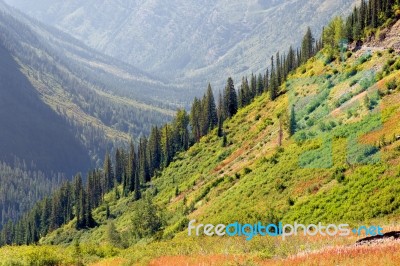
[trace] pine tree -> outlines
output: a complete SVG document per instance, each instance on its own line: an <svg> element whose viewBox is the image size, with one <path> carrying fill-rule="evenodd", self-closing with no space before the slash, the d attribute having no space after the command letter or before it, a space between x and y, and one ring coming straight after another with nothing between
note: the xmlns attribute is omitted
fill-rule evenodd
<svg viewBox="0 0 400 266"><path fill-rule="evenodd" d="M117 230L115 225L113 221L111 221L108 223L107 230L107 239L110 244L116 247L122 247L121 242L122 242L121 237L118 231Z"/></svg>
<svg viewBox="0 0 400 266"><path fill-rule="evenodd" d="M305 36L303 37L301 55L302 53L302 58L301 62L304 63L310 58L313 56L313 47L314 39L312 35L310 27L308 27Z"/></svg>
<svg viewBox="0 0 400 266"><path fill-rule="evenodd" d="M270 98L273 102L277 96L277 92L278 88L277 80L274 63L274 58L272 55L271 60L271 69L270 86L270 91L269 89L270 94Z"/></svg>
<svg viewBox="0 0 400 266"><path fill-rule="evenodd" d="M218 122L218 118L216 106L214 97L212 89L210 84L209 84L205 95L204 110L205 121L207 121L206 126L207 130L206 134L207 133L214 128L215 128Z"/></svg>
<svg viewBox="0 0 400 266"><path fill-rule="evenodd" d="M77 229L81 229L83 225L82 222L84 218L85 206L84 202L85 202L84 192L83 189L82 178L80 174L79 174L75 176L74 181L74 203L75 207L76 227Z"/></svg>
<svg viewBox="0 0 400 266"><path fill-rule="evenodd" d="M187 114L186 110L182 109L179 109L173 122L173 129L175 137L175 147L174 152L178 152L187 150L189 146L189 132L188 128L190 119L188 114ZM208 124L209 125L204 128L204 134L208 133L208 126L210 126L210 122L208 121L204 124ZM205 100L203 104L208 105L207 100ZM205 121L209 117L205 117L203 121Z"/></svg>
<svg viewBox="0 0 400 266"><path fill-rule="evenodd" d="M120 149L117 148L116 150L115 159L115 178L117 182L117 184L120 184L122 181L123 172L124 168L124 164L125 164L123 156L121 153Z"/></svg>
<svg viewBox="0 0 400 266"><path fill-rule="evenodd" d="M293 104L291 110L290 114L289 131L289 135L292 136L295 134L297 125L296 122L295 111L295 107Z"/></svg>
<svg viewBox="0 0 400 266"><path fill-rule="evenodd" d="M137 167L137 161L135 149L133 142L131 140L130 146L128 159L127 176L128 176L127 180L127 184L124 191L125 191L124 194L127 195L129 191L130 192L134 191L135 185L136 176L138 175Z"/></svg>
<svg viewBox="0 0 400 266"><path fill-rule="evenodd" d="M238 109L237 96L236 92L232 78L229 77L227 81L227 84L224 91L224 108L226 111L226 117L230 118L235 115Z"/></svg>
<svg viewBox="0 0 400 266"><path fill-rule="evenodd" d="M108 151L107 151L105 156L103 169L104 173L104 190L105 192L109 192L112 189L113 185L114 178L113 173L113 169L111 159L109 154Z"/></svg>
<svg viewBox="0 0 400 266"><path fill-rule="evenodd" d="M263 93L264 89L264 81L262 77L261 73L259 73L257 81L257 95L261 95Z"/></svg>
<svg viewBox="0 0 400 266"><path fill-rule="evenodd" d="M281 64L280 55L278 51L275 58L276 58L276 79L278 87L280 85L282 81L282 77Z"/></svg>
<svg viewBox="0 0 400 266"><path fill-rule="evenodd" d="M287 58L288 72L289 72L293 71L296 67L296 62L295 53L294 49L290 46Z"/></svg>
<svg viewBox="0 0 400 266"><path fill-rule="evenodd" d="M253 100L257 93L257 85L256 74L255 76L252 72L250 83L250 92L247 99L248 99L248 102L251 102Z"/></svg>
<svg viewBox="0 0 400 266"><path fill-rule="evenodd" d="M160 169L161 165L161 156L162 152L161 147L161 135L157 126L152 128L149 139L148 144L148 158L149 172L151 176L153 176L155 171Z"/></svg>
<svg viewBox="0 0 400 266"><path fill-rule="evenodd" d="M148 171L147 158L147 140L145 137L141 137L140 140L138 152L138 166L139 178L142 183L145 183L150 181L150 176Z"/></svg>
<svg viewBox="0 0 400 266"><path fill-rule="evenodd" d="M221 114L218 121L218 128L217 133L218 137L222 137L224 135L223 130L223 120Z"/></svg>
<svg viewBox="0 0 400 266"><path fill-rule="evenodd" d="M191 108L190 119L190 124L192 129L192 133L194 138L196 142L198 142L202 136L201 124L201 120L202 106L201 101L197 98L195 98Z"/></svg>
<svg viewBox="0 0 400 266"><path fill-rule="evenodd" d="M162 145L163 157L162 155L163 162L163 166L166 167L169 165L173 158L172 148L171 139L171 132L170 127L167 123L163 128L162 133Z"/></svg>
<svg viewBox="0 0 400 266"><path fill-rule="evenodd" d="M269 69L267 68L264 78L264 92L268 92L270 86L270 82L269 77L270 79L269 73Z"/></svg>
<svg viewBox="0 0 400 266"><path fill-rule="evenodd" d="M135 175L134 188L134 200L139 200L141 198L140 185L140 180L138 175Z"/></svg>
<svg viewBox="0 0 400 266"><path fill-rule="evenodd" d="M51 206L51 202L49 198L47 196L43 201L41 210L42 210L40 218L40 223L41 227L40 229L40 233L42 236L46 235L49 231L50 224Z"/></svg>

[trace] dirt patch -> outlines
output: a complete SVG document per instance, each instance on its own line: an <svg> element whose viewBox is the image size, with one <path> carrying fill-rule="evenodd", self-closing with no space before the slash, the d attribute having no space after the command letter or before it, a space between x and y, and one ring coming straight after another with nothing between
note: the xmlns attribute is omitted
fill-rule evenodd
<svg viewBox="0 0 400 266"><path fill-rule="evenodd" d="M392 232L388 232L382 235L373 236L369 237L363 238L357 241L356 244L360 245L367 244L375 243L380 242L384 240L389 240L400 239L400 231L390 231Z"/></svg>

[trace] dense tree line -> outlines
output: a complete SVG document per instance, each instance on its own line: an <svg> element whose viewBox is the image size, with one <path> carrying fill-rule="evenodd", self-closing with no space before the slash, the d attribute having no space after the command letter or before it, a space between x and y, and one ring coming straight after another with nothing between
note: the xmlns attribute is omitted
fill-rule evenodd
<svg viewBox="0 0 400 266"><path fill-rule="evenodd" d="M35 167L20 160L16 159L12 166L0 161L0 228L9 221L17 221L20 217L22 215L31 209L36 202L42 199L60 186L62 182L66 179L63 175L59 174L48 175L38 170L35 170Z"/></svg>
<svg viewBox="0 0 400 266"><path fill-rule="evenodd" d="M376 29L395 18L399 14L395 14L395 8L400 5L400 0L372 0L368 1L362 0L360 7L354 7L353 12L344 21L342 17L337 17L330 22L328 26L323 29L323 44L330 54L332 60L338 56L340 46L345 42L347 43L362 40L376 33Z"/></svg>
<svg viewBox="0 0 400 266"><path fill-rule="evenodd" d="M324 46L329 50L330 45L337 47L334 41L328 38L340 38L347 30L338 19L334 19L324 31L322 40L315 40L309 28L303 38L301 47L295 51L291 46L287 53L282 55L279 52L271 58L270 66L265 73L256 75L252 74L249 82L247 77L243 77L239 90L235 89L233 78L227 78L227 83L223 91L219 93L218 104L216 104L212 88L208 86L207 91L201 99L195 98L189 114L184 109L178 110L172 122L161 127L153 126L148 137L143 136L135 143L131 142L127 150L118 148L112 156L107 152L104 160L103 169L91 171L87 176L85 185L79 173L72 182L66 182L51 196L37 203L32 210L16 223L9 222L4 227L1 233L0 244L26 244L37 242L40 237L70 221L76 219L75 227L81 229L97 226L91 214L92 210L100 205L103 201L105 194L114 191L116 197L131 197L135 200L141 199L143 186L158 176L158 172L169 165L173 160L176 154L186 150L215 128L219 137L225 137L223 130L224 121L234 116L240 108L244 107L251 103L255 97L268 92L270 100L274 100L280 95L279 86L283 84L291 72L303 64ZM389 7L396 1L386 0L382 1L371 1L367 4L363 2L361 8L356 8L351 16L353 30L359 22L364 27L372 27L383 23L380 18L383 12L389 16L391 12ZM296 130L296 121L293 105L290 114L289 134L294 134ZM333 35L327 34L333 28ZM119 187L123 187L120 195ZM361 13L364 17L360 20ZM340 31L336 28L340 25Z"/></svg>
<svg viewBox="0 0 400 266"><path fill-rule="evenodd" d="M132 141L127 150L118 147L113 155L106 151L102 169L91 171L87 175L85 184L80 174L76 175L73 181L64 182L61 187L51 196L46 198L35 205L32 210L16 223L10 222L6 223L1 233L0 244L28 244L37 242L40 237L75 219L75 225L77 229L90 228L97 225L92 216L92 210L100 205L103 201L105 194L114 191L116 197L131 197L135 200L140 200L143 186L157 176L160 171L171 163L177 153L184 151L218 126L217 136L224 137L223 128L224 121L232 117L242 108L251 103L256 96L269 92L272 101L279 95L278 87L286 80L289 73L316 53L317 47L309 29L303 40L304 46L296 52L290 47L287 55L282 56L278 54L271 59L271 69L264 74L252 75L249 84L246 76L242 80L242 84L238 92L236 91L233 79L229 77L217 104L210 84L201 100L195 97L189 114L183 109L179 109L171 123L167 123L163 126L153 126L148 137L141 136L136 144Z"/></svg>
<svg viewBox="0 0 400 266"><path fill-rule="evenodd" d="M0 45L4 46L18 61L24 69L28 78L41 84L42 93L46 96L61 95L69 104L56 106L55 111L69 123L75 132L75 136L84 144L96 166L102 160L107 148L111 146L113 150L122 143L111 139L104 128L82 118L79 113L71 114L72 104L84 113L100 121L106 126L137 137L149 134L153 125L162 125L171 120L170 110L174 110L176 105L164 103L153 95L157 95L162 98L174 93L174 89L168 90L162 85L155 83L150 85L143 82L124 79L106 72L99 73L99 69L91 67L74 60L74 56L68 56L69 53L80 56L88 62L97 59L102 62L98 55L93 52L73 48L58 41L55 49L53 37L44 31L39 34L32 26L22 23L19 19L0 11L1 26ZM107 97L104 93L119 97L125 97L154 106L159 106L160 109L143 108L140 106ZM110 57L108 62L114 63ZM57 32L51 32L55 34L62 34ZM141 94L137 92L141 89Z"/></svg>

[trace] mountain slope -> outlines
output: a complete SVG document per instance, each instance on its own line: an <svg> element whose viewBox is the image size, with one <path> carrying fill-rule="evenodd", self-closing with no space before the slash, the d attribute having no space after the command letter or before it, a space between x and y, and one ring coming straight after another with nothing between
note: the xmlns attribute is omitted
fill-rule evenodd
<svg viewBox="0 0 400 266"><path fill-rule="evenodd" d="M162 211L160 215L167 221L161 231L152 238L138 240L135 236L134 220L143 207L143 200L133 201L131 197L116 199L114 192L106 196L105 204L93 212L95 218L101 225L97 228L80 231L73 229L73 222L57 230L41 240L43 244L55 244L66 243L75 237L89 246L95 243L110 243L109 224L114 223L123 243L133 245L125 251L121 251L120 257L131 263L146 262L151 258L175 255L171 260L180 261L184 259L178 255L197 256L197 261L208 259L200 256L230 253L240 254L254 262L251 258L284 257L302 252L305 245L309 251L333 242L337 245L354 243L360 236L338 239L317 238L313 240L294 236L292 242L260 237L246 242L243 237L188 237L186 228L189 220L196 219L197 223L227 224L231 222L250 223L302 222L308 224L345 222L355 225L396 221L400 214L400 202L397 196L400 191L399 178L400 140L400 55L392 49L375 47L371 42L360 50L343 54L346 60L331 62L324 53L320 53L296 71L281 88L282 96L272 102L266 93L243 109L224 125L228 145L223 145L223 139L218 137L215 130L186 152L179 154L174 162L154 179L147 188L147 196L152 197ZM291 105L295 104L297 131L292 138L287 134ZM279 128L284 127L282 146L279 146ZM399 42L398 36L389 34L392 42ZM224 261L235 261L227 256ZM108 216L106 205L111 212ZM393 28L400 26L398 21Z"/></svg>
<svg viewBox="0 0 400 266"><path fill-rule="evenodd" d="M307 1L293 0L287 1L265 0L239 1L207 1L200 3L196 1L163 1L155 0L127 2L123 1L96 0L86 1L54 1L42 0L33 2L26 0L9 0L9 4L46 23L57 27L83 41L90 46L148 71L179 82L197 82L196 86L201 88L209 81L216 86L221 86L221 78L230 75L238 78L251 72L264 72L269 62L269 57L277 51L283 43L296 45L308 25L318 31L333 15L345 12L356 1L352 0Z"/></svg>
<svg viewBox="0 0 400 266"><path fill-rule="evenodd" d="M106 147L127 143L133 136L136 138L143 134L148 134L151 126L155 124L162 124L169 120L177 106L181 106L185 101L185 94L179 89L166 85L161 81L128 65L94 51L67 35L31 19L0 2L0 26L2 33L0 37L0 42L17 63L23 74L30 82L41 100L68 123L75 136L86 147L86 154L90 153L94 167L103 157ZM85 168L74 168L62 167L69 169L68 173L72 174L77 169L86 171L91 164L86 164ZM4 142L10 141L4 136ZM11 154L2 154L11 158ZM57 166L53 170L58 171Z"/></svg>
<svg viewBox="0 0 400 266"><path fill-rule="evenodd" d="M0 141L0 161L5 161L13 164L15 157L24 159L28 165L34 163L38 169L48 171L55 170L70 174L74 172L86 169L90 162L89 156L86 151L83 145L75 138L74 133L65 120L60 117L47 105L41 100L38 93L26 77L21 73L19 65L15 61L6 49L0 44L0 52L2 56L0 64L0 123L2 127Z"/></svg>

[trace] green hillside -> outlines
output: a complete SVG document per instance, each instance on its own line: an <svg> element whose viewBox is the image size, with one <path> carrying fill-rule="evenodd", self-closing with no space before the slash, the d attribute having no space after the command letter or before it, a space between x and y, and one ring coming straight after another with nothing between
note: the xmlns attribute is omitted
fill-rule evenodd
<svg viewBox="0 0 400 266"><path fill-rule="evenodd" d="M22 261L27 263L58 264L130 265L134 264L171 265L182 265L212 262L218 265L307 265L322 261L326 264L396 265L400 248L396 242L369 247L357 247L352 244L363 236L337 237L310 237L294 236L289 240L258 236L248 242L242 237L224 237L188 236L187 228L189 221L195 219L197 223L227 224L237 221L241 223L291 223L295 222L310 224L348 223L352 226L378 224L384 226L385 231L399 228L397 221L400 216L399 184L400 170L400 54L399 46L400 10L398 4L392 15L373 27L365 26L362 46L342 41L345 22L337 17L325 28L323 49L290 73L275 95L271 83L266 92L257 97L224 122L222 128L215 128L185 151L177 152L171 163L154 171L152 178L139 181L148 155L143 149L147 140L141 140L137 159L134 149L128 152L128 173L138 163L139 174L134 175L136 188L128 193L124 181L104 195L104 200L96 202L93 211L82 195L93 193L90 182L84 190L80 178L75 178L75 218L41 236L37 246L3 247L0 253L0 260L11 262ZM25 217L29 228L31 221L40 223L38 210L45 210L43 202ZM109 181L111 161L106 160L104 170L105 182ZM168 133L160 138L168 153ZM66 188L55 195L54 199L64 198ZM177 129L180 121L177 117L170 127ZM17 236L18 244L30 241ZM7 231L2 230L2 241L6 241ZM15 231L29 234L35 229ZM96 172L88 176L96 179ZM271 80L276 83L274 71ZM386 260L376 261L384 255ZM168 124L161 131L168 131ZM24 225L23 220L16 228Z"/></svg>
<svg viewBox="0 0 400 266"><path fill-rule="evenodd" d="M260 221L271 222L280 221L284 222L325 223L346 222L354 225L379 221L385 224L394 221L399 215L400 202L397 196L400 190L400 184L396 181L400 174L399 160L400 150L400 124L398 120L400 113L400 57L395 50L377 47L342 54L346 60L330 62L326 53L321 52L292 74L281 88L282 95L272 102L267 94L263 94L225 123L224 128L227 138L227 145L223 146L223 138L218 138L216 129L187 151L177 155L174 161L146 186L145 198L152 197L155 205L159 207L157 213L164 221L161 231L140 240L135 233L134 221L138 212L144 224L145 218L140 210L150 208L146 200L133 201L130 197L116 200L114 192L108 194L103 205L93 211L93 217L101 225L93 229L78 231L74 229L74 221L41 239L40 244L67 244L78 238L83 246L101 249L102 245L113 243L118 247L132 246L123 252L109 247L112 254L96 256L118 256L133 261L144 261L162 255L217 254L231 241L225 238L188 238L186 228L188 221L195 218L200 223L228 223L238 221L249 223ZM246 249L251 247L254 255L266 249L272 243L258 239L252 244L235 239L239 245L233 251L244 254ZM290 138L288 134L291 106L295 106L297 132ZM274 250L269 256L285 256L302 250L293 243L284 250ZM114 225L119 236L118 245L110 240L110 224ZM282 147L278 145L280 124L283 129ZM109 209L108 220L106 205Z"/></svg>

